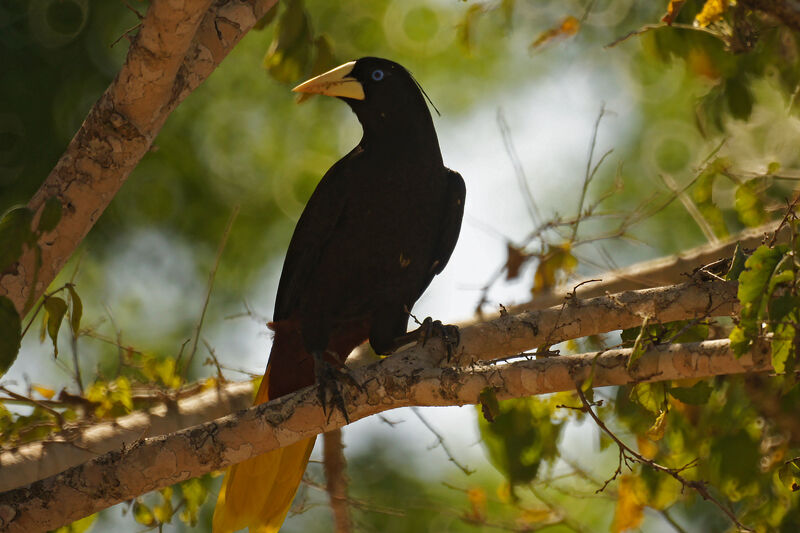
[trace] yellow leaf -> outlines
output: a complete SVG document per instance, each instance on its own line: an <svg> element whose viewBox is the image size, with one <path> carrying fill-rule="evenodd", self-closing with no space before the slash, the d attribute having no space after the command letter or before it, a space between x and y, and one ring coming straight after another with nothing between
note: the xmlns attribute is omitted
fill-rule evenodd
<svg viewBox="0 0 800 533"><path fill-rule="evenodd" d="M729 0L707 0L704 5L701 11L695 18L695 25L701 27L705 27L716 21L720 20L729 7Z"/></svg>
<svg viewBox="0 0 800 533"><path fill-rule="evenodd" d="M632 475L624 475L620 477L618 487L618 500L611 529L611 533L620 533L624 531L638 527L642 523L643 515L644 505L640 498L640 491L637 490L637 484L641 483L640 479Z"/></svg>
<svg viewBox="0 0 800 533"><path fill-rule="evenodd" d="M485 522L487 515L487 497L485 491L479 487L472 488L467 491L467 495L471 508L467 515L470 520L477 522Z"/></svg>
<svg viewBox="0 0 800 533"><path fill-rule="evenodd" d="M563 19L559 25L551 28L543 32L531 43L530 48L537 48L542 45L552 41L557 38L567 38L576 34L580 28L580 22L575 16L568 16Z"/></svg>
<svg viewBox="0 0 800 533"><path fill-rule="evenodd" d="M661 411L655 421L653 425L647 430L646 435L649 439L653 441L657 441L661 440L664 436L665 431L666 427L666 411Z"/></svg>
<svg viewBox="0 0 800 533"><path fill-rule="evenodd" d="M518 518L518 521L525 525L540 524L548 522L552 520L553 514L551 510L547 508L539 508L537 509L524 509Z"/></svg>
<svg viewBox="0 0 800 533"><path fill-rule="evenodd" d="M32 385L32 389L48 400L54 396L55 392L54 390L47 388L43 386L37 385Z"/></svg>
<svg viewBox="0 0 800 533"><path fill-rule="evenodd" d="M499 500L503 503L508 503L512 501L511 494L511 489L509 483L503 483L497 487L497 495Z"/></svg>
<svg viewBox="0 0 800 533"><path fill-rule="evenodd" d="M658 451L658 446L648 438L642 435L637 435L637 441L638 449L639 453L647 459L653 459L656 455Z"/></svg>

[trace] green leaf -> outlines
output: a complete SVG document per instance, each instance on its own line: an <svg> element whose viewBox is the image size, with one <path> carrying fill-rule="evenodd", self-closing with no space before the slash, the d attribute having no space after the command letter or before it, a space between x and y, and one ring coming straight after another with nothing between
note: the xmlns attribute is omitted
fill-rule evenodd
<svg viewBox="0 0 800 533"><path fill-rule="evenodd" d="M38 232L47 232L51 231L56 227L62 216L62 208L61 203L56 196L48 198L46 202L40 218L37 229Z"/></svg>
<svg viewBox="0 0 800 533"><path fill-rule="evenodd" d="M481 407L481 411L486 421L492 423L501 410L497 398L495 390L493 387L485 387L479 395L479 402Z"/></svg>
<svg viewBox="0 0 800 533"><path fill-rule="evenodd" d="M57 358L58 352L57 339L59 330L64 316L67 310L67 304L62 298L56 297L49 297L45 299L44 305L47 312L47 331L53 343L54 349L54 354Z"/></svg>
<svg viewBox="0 0 800 533"><path fill-rule="evenodd" d="M795 326L791 323L782 323L774 327L771 346L772 354L772 364L776 373L781 374L785 373L787 368L793 368L793 362L795 358L797 333Z"/></svg>
<svg viewBox="0 0 800 533"><path fill-rule="evenodd" d="M669 394L685 404L702 405L707 403L710 397L713 388L705 381L700 381L691 387L673 387L668 390Z"/></svg>
<svg viewBox="0 0 800 533"><path fill-rule="evenodd" d="M745 261L745 269L739 276L738 298L741 304L740 324L731 332L730 338L732 348L737 357L743 355L750 347L758 335L761 327L761 323L767 315L767 303L776 287L781 284L791 282L793 278L793 274L790 268L792 259L788 255L788 247L783 245L772 248L762 245Z"/></svg>
<svg viewBox="0 0 800 533"><path fill-rule="evenodd" d="M773 161L768 164L766 173L767 175L771 175L775 174L779 171L781 167L781 163L777 161Z"/></svg>
<svg viewBox="0 0 800 533"><path fill-rule="evenodd" d="M302 0L289 0L279 19L274 39L263 61L263 66L274 79L283 83L296 82L306 70L311 54L311 47L313 43L309 18Z"/></svg>
<svg viewBox="0 0 800 533"><path fill-rule="evenodd" d="M736 190L735 195L735 208L739 218L742 223L749 227L755 227L765 223L769 219L758 191L760 180L755 178L742 183Z"/></svg>
<svg viewBox="0 0 800 533"><path fill-rule="evenodd" d="M722 212L718 206L713 202L713 185L721 169L726 169L730 162L724 158L718 158L708 165L707 170L698 177L692 189L692 199L705 220L707 221L716 236L721 237L727 237L728 232Z"/></svg>
<svg viewBox="0 0 800 533"><path fill-rule="evenodd" d="M796 461L790 461L781 466L778 472L779 479L785 487L793 492L800 490L800 469L798 466Z"/></svg>
<svg viewBox="0 0 800 533"><path fill-rule="evenodd" d="M709 329L708 324L699 323L688 326L688 321L678 321L665 324L666 330L663 336L668 339L672 339L672 342L681 343L700 342L708 339Z"/></svg>
<svg viewBox="0 0 800 533"><path fill-rule="evenodd" d="M279 10L279 3L276 2L256 23L252 28L257 31L264 29L274 21L276 17Z"/></svg>
<svg viewBox="0 0 800 533"><path fill-rule="evenodd" d="M648 335L648 329L647 325L648 321L646 317L645 319L637 337L636 337L630 357L627 363L627 369L632 370L636 369L638 365L638 361L648 348L650 344L647 339Z"/></svg>
<svg viewBox="0 0 800 533"><path fill-rule="evenodd" d="M779 296L773 299L768 302L768 313L770 321L774 323L780 323L786 318L788 314L796 309L800 308L800 297L791 295L790 292Z"/></svg>
<svg viewBox="0 0 800 533"><path fill-rule="evenodd" d="M28 208L24 206L20 206L11 209L5 213L0 222L0 273L4 272L12 265L19 260L23 253L23 245L33 246L36 241L35 235L31 229L31 225L33 220L33 212Z"/></svg>
<svg viewBox="0 0 800 533"><path fill-rule="evenodd" d="M74 336L77 337L80 329L80 324L82 316L82 301L77 292L72 284L68 284L67 288L70 294L71 311L70 314L70 325Z"/></svg>
<svg viewBox="0 0 800 533"><path fill-rule="evenodd" d="M631 401L638 404L653 413L657 415L664 410L666 397L665 395L669 382L659 382L655 383L638 383L631 388L630 397Z"/></svg>
<svg viewBox="0 0 800 533"><path fill-rule="evenodd" d="M4 375L16 359L20 348L22 335L21 332L21 320L12 301L5 296L0 296L0 376Z"/></svg>
<svg viewBox="0 0 800 533"><path fill-rule="evenodd" d="M508 480L512 486L529 483L535 478L542 463L546 461L552 463L558 456L558 442L565 422L554 422L552 415L552 407L546 399L534 397L499 402L499 411L493 423L489 423L482 417L478 417L479 427L491 462Z"/></svg>
<svg viewBox="0 0 800 533"><path fill-rule="evenodd" d="M732 258L730 267L725 277L726 280L731 281L737 281L742 271L744 270L747 257L742 250L740 243L737 243Z"/></svg>
<svg viewBox="0 0 800 533"><path fill-rule="evenodd" d="M133 509L133 514L134 518L137 522L146 526L152 526L156 525L155 517L149 507L143 503L138 500L134 502Z"/></svg>
<svg viewBox="0 0 800 533"><path fill-rule="evenodd" d="M728 79L725 84L725 95L728 107L732 115L736 118L742 120L748 119L752 111L753 103L753 96L743 76Z"/></svg>
<svg viewBox="0 0 800 533"><path fill-rule="evenodd" d="M776 267L786 250L776 248L772 249L762 245L745 262L746 270L740 274L737 295L742 305L747 307L748 313L752 316L756 316L770 280Z"/></svg>
<svg viewBox="0 0 800 533"><path fill-rule="evenodd" d="M194 478L179 484L185 505L179 516L180 520L188 524L193 526L197 524L200 508L206 500L208 496L208 489L198 478Z"/></svg>
<svg viewBox="0 0 800 533"><path fill-rule="evenodd" d="M732 329L732 330L729 336L731 347L736 357L740 357L746 353L754 339L744 328L737 326Z"/></svg>

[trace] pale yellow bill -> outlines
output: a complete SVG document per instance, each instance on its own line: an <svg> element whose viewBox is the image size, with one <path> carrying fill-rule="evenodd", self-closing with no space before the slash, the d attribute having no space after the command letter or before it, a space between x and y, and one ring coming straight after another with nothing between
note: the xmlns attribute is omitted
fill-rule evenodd
<svg viewBox="0 0 800 533"><path fill-rule="evenodd" d="M295 87L292 92L315 94L320 94L329 96L350 98L358 100L365 100L365 95L363 87L359 81L351 77L347 77L352 71L356 61L351 61L308 80Z"/></svg>

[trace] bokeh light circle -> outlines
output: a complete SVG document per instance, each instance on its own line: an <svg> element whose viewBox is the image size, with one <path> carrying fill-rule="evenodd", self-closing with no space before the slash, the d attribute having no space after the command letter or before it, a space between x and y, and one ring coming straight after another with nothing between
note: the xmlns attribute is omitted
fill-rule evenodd
<svg viewBox="0 0 800 533"><path fill-rule="evenodd" d="M394 47L421 55L431 55L439 52L449 46L455 37L456 21L452 18L453 13L444 9L434 10L423 0L395 0L390 3L385 12L383 22L384 30L388 43Z"/></svg>
<svg viewBox="0 0 800 533"><path fill-rule="evenodd" d="M88 0L31 0L28 12L29 23L32 33L41 44L48 48L56 48L67 44L80 34L86 25L89 17L89 9Z"/></svg>

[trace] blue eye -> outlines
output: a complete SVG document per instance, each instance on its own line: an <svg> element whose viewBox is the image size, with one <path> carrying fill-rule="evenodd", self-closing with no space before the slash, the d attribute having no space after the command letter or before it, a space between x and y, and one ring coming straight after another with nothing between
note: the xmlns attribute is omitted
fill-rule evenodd
<svg viewBox="0 0 800 533"><path fill-rule="evenodd" d="M384 74L383 70L377 69L378 70L374 70L371 74L372 79L375 81L380 81L384 78Z"/></svg>

